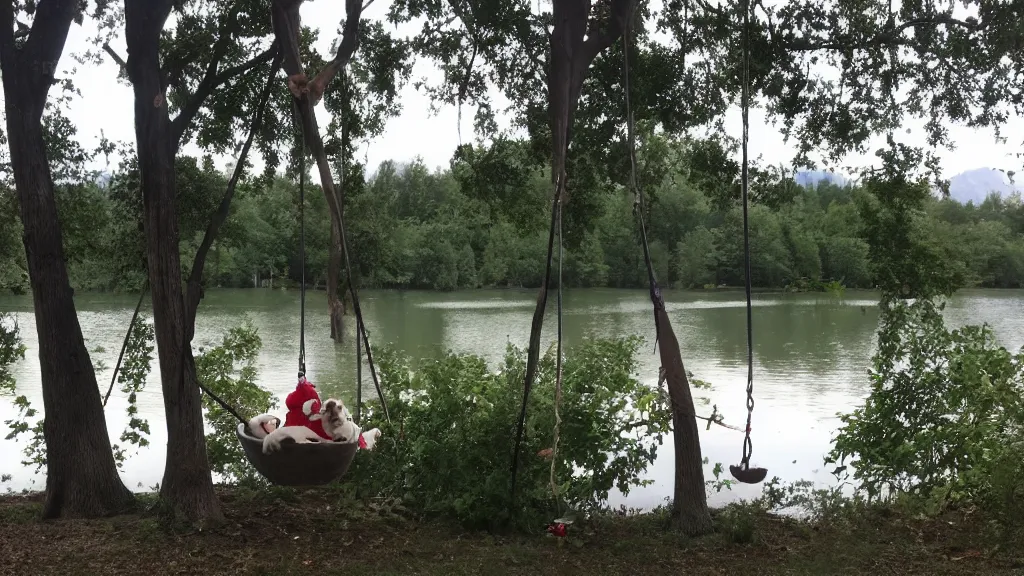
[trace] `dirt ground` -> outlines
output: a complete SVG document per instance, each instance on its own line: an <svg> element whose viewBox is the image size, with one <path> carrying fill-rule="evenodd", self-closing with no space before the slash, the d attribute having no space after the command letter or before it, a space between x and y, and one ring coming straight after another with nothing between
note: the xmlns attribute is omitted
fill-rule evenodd
<svg viewBox="0 0 1024 576"><path fill-rule="evenodd" d="M936 519L907 518L893 513L867 512L852 520L818 526L765 514L750 515L748 523L739 523L723 513L716 515L719 533L693 540L668 529L664 515L608 516L570 527L566 539L554 538L539 527L536 535L497 536L484 533L468 533L444 523L411 519L342 500L328 490L304 490L287 496L244 494L221 490L227 523L213 530L174 530L151 513L99 520L39 522L39 496L0 497L0 574L22 576L50 574L73 575L279 575L304 574L536 575L751 574L858 574L885 575L1024 574L1024 541L994 537L986 522L962 511Z"/></svg>

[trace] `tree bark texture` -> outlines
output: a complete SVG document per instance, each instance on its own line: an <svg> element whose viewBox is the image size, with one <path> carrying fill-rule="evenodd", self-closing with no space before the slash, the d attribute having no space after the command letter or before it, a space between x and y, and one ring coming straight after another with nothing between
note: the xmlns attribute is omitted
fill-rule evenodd
<svg viewBox="0 0 1024 576"><path fill-rule="evenodd" d="M708 508L703 470L703 460L693 400L678 341L670 322L660 291L656 286L652 290L652 295L661 364L664 369L672 412L675 465L675 477L672 508L672 517L677 526L686 533L693 536L701 535L711 532L713 528L710 512Z"/></svg>
<svg viewBox="0 0 1024 576"><path fill-rule="evenodd" d="M13 14L10 2L0 9L0 65L3 79L8 136L33 299L38 340L44 410L44 436L47 452L47 475L43 518L98 517L127 511L135 500L117 474L96 377L77 317L63 251L61 229L43 135L41 119L48 91L79 3L75 0L51 0L38 6L28 41L18 48L13 37Z"/></svg>
<svg viewBox="0 0 1024 576"><path fill-rule="evenodd" d="M135 123L143 199L143 215L155 329L168 435L165 469L160 491L161 497L175 516L190 522L218 521L224 518L214 491L206 447L201 400L190 343L191 336L181 277L178 218L176 201L175 158L176 143L173 137L161 74L159 54L160 35L171 9L169 0L126 0L125 8L128 74L135 94Z"/></svg>

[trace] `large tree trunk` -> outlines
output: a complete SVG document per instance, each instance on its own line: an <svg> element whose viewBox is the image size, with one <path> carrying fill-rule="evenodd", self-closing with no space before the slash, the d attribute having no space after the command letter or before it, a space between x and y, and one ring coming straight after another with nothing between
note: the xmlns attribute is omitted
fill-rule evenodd
<svg viewBox="0 0 1024 576"><path fill-rule="evenodd" d="M164 0L126 0L125 8L128 74L134 89L137 146L143 198L143 215L155 329L168 435L165 469L160 491L161 497L175 515L191 522L220 521L222 514L214 490L206 448L202 407L190 343L191 337L186 305L182 289L175 173L175 147L160 68L159 51L160 35L171 8L171 2Z"/></svg>
<svg viewBox="0 0 1024 576"><path fill-rule="evenodd" d="M74 0L54 0L42 4L37 10L29 41L20 49L14 45L10 7L0 18L0 52L10 153L24 231L23 237L34 304L44 405L44 436L47 452L46 496L43 511L44 518L69 517L95 517L124 512L135 503L132 495L119 478L112 452L97 382L77 316L63 252L61 231L40 120L56 63L62 53L70 25L79 4Z"/></svg>
<svg viewBox="0 0 1024 576"><path fill-rule="evenodd" d="M672 508L672 517L677 526L686 533L694 536L709 533L713 527L708 507L703 469L703 460L693 400L678 341L672 328L659 290L655 287L652 293L661 364L664 370L671 403L675 460L675 478Z"/></svg>

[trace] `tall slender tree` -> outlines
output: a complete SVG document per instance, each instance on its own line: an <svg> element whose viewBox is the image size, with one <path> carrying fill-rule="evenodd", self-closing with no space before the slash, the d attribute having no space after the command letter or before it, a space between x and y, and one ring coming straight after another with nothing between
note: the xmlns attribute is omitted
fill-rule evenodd
<svg viewBox="0 0 1024 576"><path fill-rule="evenodd" d="M137 149L143 201L143 217L149 278L168 432L168 444L161 496L176 515L197 522L223 518L213 489L212 478L206 450L201 399L190 342L194 334L196 312L202 293L202 273L208 251L224 218L238 179L237 171L244 169L245 157L238 161L235 174L198 250L187 282L183 282L174 159L185 136L196 129L191 125L204 106L212 118L226 117L208 127L221 130L240 115L237 105L226 105L211 97L217 89L232 81L236 90L260 94L254 106L265 107L270 91L245 90L262 75L248 71L271 62L277 52L273 46L259 51L258 43L242 44L243 35L264 39L269 28L265 19L250 20L242 14L257 14L255 2L238 1L207 18L199 33L212 35L213 45L202 68L184 59L199 46L186 34L171 48L164 46L162 35L174 1L126 0L124 15L128 57L124 67L134 90ZM181 20L202 19L202 2L179 6ZM171 120L167 91L169 85L179 113ZM194 91L188 91L186 78L197 71L200 78ZM255 132L252 126L242 152L247 153ZM262 122L262 113L253 115L253 125Z"/></svg>
<svg viewBox="0 0 1024 576"><path fill-rule="evenodd" d="M27 36L15 13L13 1L0 4L0 66L3 74L6 120L14 176L34 304L45 418L44 433L47 449L47 480L43 516L47 518L100 516L125 511L135 500L118 476L110 444L96 377L78 320L66 266L62 238L42 121L43 113L72 21L81 22L83 6L79 0L51 0L37 4Z"/></svg>

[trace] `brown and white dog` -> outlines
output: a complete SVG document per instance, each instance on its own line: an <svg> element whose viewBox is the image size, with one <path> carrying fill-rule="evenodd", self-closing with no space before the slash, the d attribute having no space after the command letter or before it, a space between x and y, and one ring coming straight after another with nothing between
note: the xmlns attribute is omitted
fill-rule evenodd
<svg viewBox="0 0 1024 576"><path fill-rule="evenodd" d="M281 426L281 419L271 414L262 414L251 419L247 425L249 433L257 439L261 439L265 438Z"/></svg>
<svg viewBox="0 0 1024 576"><path fill-rule="evenodd" d="M268 435L263 440L263 453L268 454L280 450L283 442L303 443L324 442L325 440L315 432L308 427L299 425L301 426L287 426L282 428L278 428Z"/></svg>
<svg viewBox="0 0 1024 576"><path fill-rule="evenodd" d="M352 442L357 441L360 433L360 428L352 421L348 412L343 403L339 400L331 398L323 403L320 413L322 417L321 422L326 433L336 442Z"/></svg>

